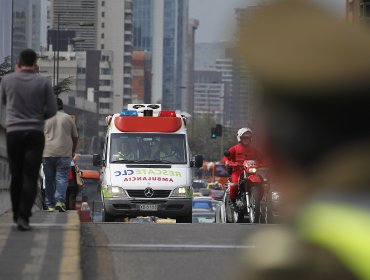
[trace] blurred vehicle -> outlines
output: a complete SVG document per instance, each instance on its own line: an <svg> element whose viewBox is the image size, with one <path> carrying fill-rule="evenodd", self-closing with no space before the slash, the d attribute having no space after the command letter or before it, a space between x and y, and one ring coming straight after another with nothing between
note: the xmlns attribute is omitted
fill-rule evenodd
<svg viewBox="0 0 370 280"><path fill-rule="evenodd" d="M214 211L215 211L217 206L221 204L221 201L215 200L209 197L206 197L203 196L199 197L194 197L192 203L192 207L194 212L194 209L208 209Z"/></svg>
<svg viewBox="0 0 370 280"><path fill-rule="evenodd" d="M77 154L74 159L75 163L78 167L81 172L81 175L85 180L95 182L99 182L100 180L100 167L94 166L93 163L93 155L87 154Z"/></svg>
<svg viewBox="0 0 370 280"><path fill-rule="evenodd" d="M207 189L211 190L210 191L207 195L213 199L218 200L222 200L223 196L225 191L222 185L218 182L213 182L215 183L208 183L207 185Z"/></svg>
<svg viewBox="0 0 370 280"><path fill-rule="evenodd" d="M194 193L195 192L200 192L198 191L202 188L205 188L206 184L205 181L201 180L193 180L192 185Z"/></svg>
<svg viewBox="0 0 370 280"><path fill-rule="evenodd" d="M212 199L221 201L223 198L225 191L226 190L211 190L210 196Z"/></svg>
<svg viewBox="0 0 370 280"><path fill-rule="evenodd" d="M200 196L202 196L209 197L211 193L211 190L206 188L203 188L199 189Z"/></svg>
<svg viewBox="0 0 370 280"><path fill-rule="evenodd" d="M200 168L199 173L200 178L205 181L212 183L220 183L222 187L223 186L225 185L229 176L230 176L226 167L222 162L204 162L202 167Z"/></svg>
<svg viewBox="0 0 370 280"><path fill-rule="evenodd" d="M208 183L207 185L207 189L218 190L223 190L223 187L221 183L217 182L211 182L213 183Z"/></svg>
<svg viewBox="0 0 370 280"><path fill-rule="evenodd" d="M206 187L206 182L203 180L193 180L192 184L193 190L193 194L194 198L196 196L202 196L201 192L200 194L200 189L202 189Z"/></svg>
<svg viewBox="0 0 370 280"><path fill-rule="evenodd" d="M216 221L215 216L215 212L212 210L211 209L193 208L192 217L192 223L215 223Z"/></svg>

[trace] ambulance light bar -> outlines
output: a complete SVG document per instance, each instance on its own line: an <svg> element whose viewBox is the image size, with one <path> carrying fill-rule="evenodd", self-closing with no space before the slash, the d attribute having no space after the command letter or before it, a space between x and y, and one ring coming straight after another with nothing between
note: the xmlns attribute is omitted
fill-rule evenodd
<svg viewBox="0 0 370 280"><path fill-rule="evenodd" d="M120 116L138 116L138 112L135 110L128 110L127 109L123 110L120 114Z"/></svg>
<svg viewBox="0 0 370 280"><path fill-rule="evenodd" d="M158 117L176 117L176 112L174 111L160 111L158 115Z"/></svg>

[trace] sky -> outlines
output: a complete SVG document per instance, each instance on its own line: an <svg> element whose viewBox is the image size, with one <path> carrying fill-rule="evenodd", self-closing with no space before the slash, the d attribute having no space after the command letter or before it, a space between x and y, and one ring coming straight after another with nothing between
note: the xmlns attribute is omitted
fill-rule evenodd
<svg viewBox="0 0 370 280"><path fill-rule="evenodd" d="M234 24L233 20L234 18L234 12L235 8L241 8L261 2L261 0L189 0L190 5L189 8L189 17L199 19L199 26L196 32L196 43L205 42L215 42L228 40L232 39ZM345 6L345 0L311 0L322 4L332 10L340 16L344 16Z"/></svg>

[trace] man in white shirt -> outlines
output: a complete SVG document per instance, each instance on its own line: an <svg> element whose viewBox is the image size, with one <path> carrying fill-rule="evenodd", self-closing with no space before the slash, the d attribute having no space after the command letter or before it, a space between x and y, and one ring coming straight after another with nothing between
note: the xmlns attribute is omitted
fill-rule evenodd
<svg viewBox="0 0 370 280"><path fill-rule="evenodd" d="M46 121L44 130L45 138L45 146L43 154L43 168L45 175L45 202L49 211L59 210L61 213L66 211L65 201L66 199L66 191L68 183L68 172L70 168L72 158L74 157L78 139L77 129L75 123L71 117L63 111L63 103L61 99L57 98L58 113L53 117Z"/></svg>

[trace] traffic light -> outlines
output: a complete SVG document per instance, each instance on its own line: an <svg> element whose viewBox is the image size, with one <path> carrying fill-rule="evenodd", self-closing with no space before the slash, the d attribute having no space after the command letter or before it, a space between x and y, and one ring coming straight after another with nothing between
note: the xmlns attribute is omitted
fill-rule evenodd
<svg viewBox="0 0 370 280"><path fill-rule="evenodd" d="M213 127L211 129L211 137L212 139L216 139L217 135L216 133L216 129L217 128Z"/></svg>
<svg viewBox="0 0 370 280"><path fill-rule="evenodd" d="M215 131L216 129L216 136L222 136L222 125L220 124L216 124Z"/></svg>

